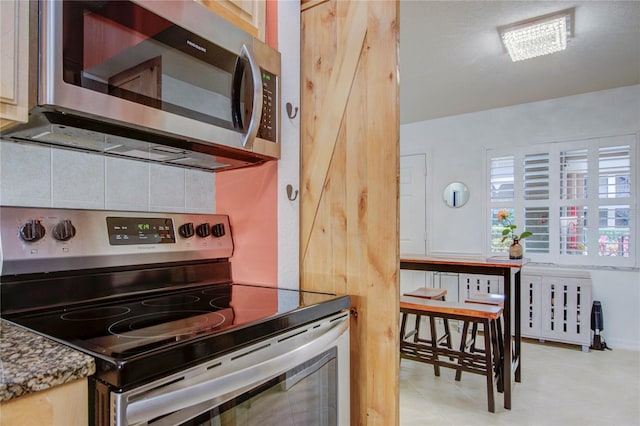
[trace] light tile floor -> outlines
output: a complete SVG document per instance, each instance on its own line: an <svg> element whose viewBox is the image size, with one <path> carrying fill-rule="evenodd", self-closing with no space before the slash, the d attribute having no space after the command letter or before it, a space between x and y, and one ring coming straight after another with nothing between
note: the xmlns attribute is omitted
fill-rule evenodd
<svg viewBox="0 0 640 426"><path fill-rule="evenodd" d="M502 395L496 393L496 413L488 413L485 376L464 373L460 382L454 381L455 371L450 369L441 369L441 377L434 377L433 366L409 360L400 360L400 425L543 425L548 426L563 425L607 425L626 426L640 425L640 352L615 349L611 350L582 352L579 347L546 342L542 344L534 340L525 340L522 349L523 368L522 382L514 384L511 410L504 409Z"/></svg>

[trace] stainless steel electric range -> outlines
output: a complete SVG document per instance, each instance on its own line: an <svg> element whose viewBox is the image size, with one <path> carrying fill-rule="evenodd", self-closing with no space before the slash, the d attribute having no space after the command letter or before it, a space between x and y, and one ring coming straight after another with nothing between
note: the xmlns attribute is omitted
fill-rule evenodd
<svg viewBox="0 0 640 426"><path fill-rule="evenodd" d="M194 424L225 425L262 423L334 425L349 423L349 297L233 282L231 262L234 247L229 217L218 215L0 207L0 311L3 319L91 355L96 361L96 374L90 378L90 423L103 425L149 424L160 425Z"/></svg>

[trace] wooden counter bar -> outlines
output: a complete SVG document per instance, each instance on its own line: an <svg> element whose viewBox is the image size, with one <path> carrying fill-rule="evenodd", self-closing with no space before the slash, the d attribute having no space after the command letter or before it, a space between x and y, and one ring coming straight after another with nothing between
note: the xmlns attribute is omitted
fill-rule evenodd
<svg viewBox="0 0 640 426"><path fill-rule="evenodd" d="M503 315L504 321L504 352L503 367L504 389L504 405L505 409L511 409L511 389L512 377L517 382L521 382L521 329L520 304L521 279L520 274L522 266L527 263L526 259L513 260L505 259L464 258L411 255L403 255L400 259L400 269L411 270L491 275L503 277L505 302ZM511 276L514 270L514 283L513 306L514 311L513 338L512 337L511 310L512 305L511 284ZM513 351L509 349L513 347Z"/></svg>

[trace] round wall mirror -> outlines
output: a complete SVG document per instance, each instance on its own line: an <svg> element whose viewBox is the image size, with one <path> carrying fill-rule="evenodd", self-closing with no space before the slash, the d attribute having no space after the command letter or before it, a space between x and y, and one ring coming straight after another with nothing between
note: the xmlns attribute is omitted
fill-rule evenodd
<svg viewBox="0 0 640 426"><path fill-rule="evenodd" d="M443 193L443 198L446 204L450 207L455 208L463 206L468 200L469 196L469 191L466 185L460 182L451 182L445 189Z"/></svg>

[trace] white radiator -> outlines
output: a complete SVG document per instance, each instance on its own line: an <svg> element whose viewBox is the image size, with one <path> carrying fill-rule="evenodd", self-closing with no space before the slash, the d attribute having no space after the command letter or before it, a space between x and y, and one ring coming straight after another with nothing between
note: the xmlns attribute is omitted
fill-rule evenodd
<svg viewBox="0 0 640 426"><path fill-rule="evenodd" d="M581 345L584 352L588 351L591 337L590 322L590 312L592 301L592 288L590 275L584 272L574 271L560 274L556 271L539 272L533 271L528 271L522 275L521 304L521 327L523 336L572 344Z"/></svg>
<svg viewBox="0 0 640 426"><path fill-rule="evenodd" d="M580 345L583 351L588 351L591 337L590 322L590 312L592 301L592 289L589 272L527 267L521 276L521 328L522 336L539 339ZM468 274L460 274L458 282L458 299L461 303L468 297L478 292L503 293L503 277ZM512 287L511 295L515 294Z"/></svg>
<svg viewBox="0 0 640 426"><path fill-rule="evenodd" d="M459 279L459 301L462 302L471 296L475 295L477 293L485 293L504 294L504 289L503 278L499 276L495 276L471 274L460 274Z"/></svg>

